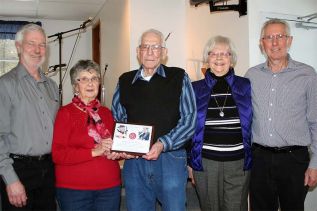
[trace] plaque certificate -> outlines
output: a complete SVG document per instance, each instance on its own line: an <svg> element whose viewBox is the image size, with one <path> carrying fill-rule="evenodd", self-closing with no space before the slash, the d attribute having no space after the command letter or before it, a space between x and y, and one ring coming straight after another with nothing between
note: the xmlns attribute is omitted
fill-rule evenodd
<svg viewBox="0 0 317 211"><path fill-rule="evenodd" d="M124 123L116 123L115 126L113 140L112 151L123 152L125 152L129 154L142 155L147 153L150 149L152 143L153 131L153 126L136 124Z"/></svg>

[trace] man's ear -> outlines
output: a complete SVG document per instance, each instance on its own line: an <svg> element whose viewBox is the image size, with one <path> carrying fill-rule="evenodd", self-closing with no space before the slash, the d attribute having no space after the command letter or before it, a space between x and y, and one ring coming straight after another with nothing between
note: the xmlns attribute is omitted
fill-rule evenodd
<svg viewBox="0 0 317 211"><path fill-rule="evenodd" d="M137 46L136 51L138 60L140 61L140 48L138 47Z"/></svg>
<svg viewBox="0 0 317 211"><path fill-rule="evenodd" d="M292 43L293 37L294 36L289 36L287 40L287 48L290 49Z"/></svg>
<svg viewBox="0 0 317 211"><path fill-rule="evenodd" d="M168 50L167 48L166 48L162 48L162 52L161 57L164 62L167 56Z"/></svg>
<svg viewBox="0 0 317 211"><path fill-rule="evenodd" d="M261 38L259 41L259 48L262 54L265 54L264 48L263 45L264 45L263 42L264 42Z"/></svg>
<svg viewBox="0 0 317 211"><path fill-rule="evenodd" d="M15 44L17 51L18 54L22 53L21 52L22 45L21 47L22 44L21 43L16 41Z"/></svg>

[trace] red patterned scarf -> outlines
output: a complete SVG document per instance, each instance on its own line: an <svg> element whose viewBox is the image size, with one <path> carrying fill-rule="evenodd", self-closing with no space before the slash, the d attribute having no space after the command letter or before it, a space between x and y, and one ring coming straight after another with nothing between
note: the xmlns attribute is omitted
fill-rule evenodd
<svg viewBox="0 0 317 211"><path fill-rule="evenodd" d="M106 129L104 124L98 113L98 109L99 109L101 105L99 101L100 100L95 99L90 102L86 105L78 96L76 96L72 99L72 103L84 111L88 113L87 127L88 131L88 135L94 139L96 143L100 143L101 139L103 139L111 137L111 136L110 132Z"/></svg>

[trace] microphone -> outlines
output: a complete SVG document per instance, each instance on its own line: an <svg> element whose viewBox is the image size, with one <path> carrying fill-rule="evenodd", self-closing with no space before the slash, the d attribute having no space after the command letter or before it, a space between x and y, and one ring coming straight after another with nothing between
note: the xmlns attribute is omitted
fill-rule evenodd
<svg viewBox="0 0 317 211"><path fill-rule="evenodd" d="M79 26L82 28L86 28L86 25L92 21L93 19L94 18L90 17Z"/></svg>
<svg viewBox="0 0 317 211"><path fill-rule="evenodd" d="M66 64L59 64L55 65L49 66L47 71L43 73L46 75L50 74L51 73L56 72L56 70L58 67L62 67L60 68L67 66Z"/></svg>
<svg viewBox="0 0 317 211"><path fill-rule="evenodd" d="M59 67L64 67L67 65L65 64L59 64L55 65L49 66L49 69L53 68L53 70L55 70Z"/></svg>

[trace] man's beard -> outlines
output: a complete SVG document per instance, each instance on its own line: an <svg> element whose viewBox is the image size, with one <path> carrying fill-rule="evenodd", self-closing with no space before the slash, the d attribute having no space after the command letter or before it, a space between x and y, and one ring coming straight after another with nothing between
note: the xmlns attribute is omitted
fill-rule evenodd
<svg viewBox="0 0 317 211"><path fill-rule="evenodd" d="M41 57L41 60L39 62L35 63L33 63L31 58L30 57L29 55L28 57L24 57L24 60L27 66L38 69L39 68L42 66L45 60L45 56Z"/></svg>

